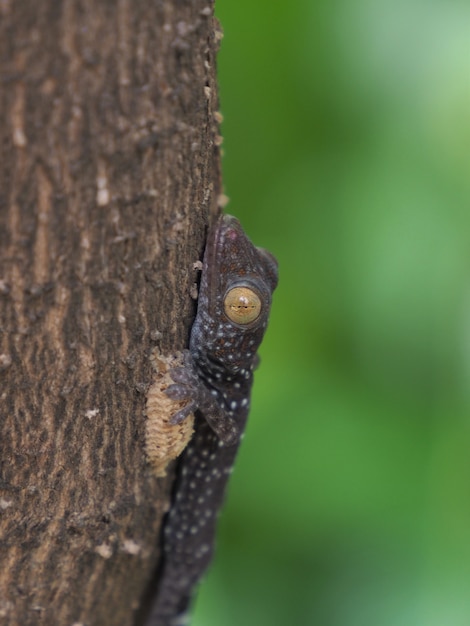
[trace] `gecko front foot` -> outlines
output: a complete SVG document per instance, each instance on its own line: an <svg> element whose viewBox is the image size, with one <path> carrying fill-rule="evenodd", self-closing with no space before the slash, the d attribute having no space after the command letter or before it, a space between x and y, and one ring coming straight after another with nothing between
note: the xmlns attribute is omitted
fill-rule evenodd
<svg viewBox="0 0 470 626"><path fill-rule="evenodd" d="M233 445L239 441L240 431L234 419L220 402L220 394L214 389L209 389L197 374L192 364L190 353L185 351L183 366L175 368L169 372L174 383L164 391L172 400L183 401L187 400L188 404L172 416L170 420L172 424L180 423L196 410L199 410L218 437L226 445Z"/></svg>
<svg viewBox="0 0 470 626"><path fill-rule="evenodd" d="M201 382L193 368L189 351L185 349L184 354L184 365L170 370L170 375L174 383L169 386L165 391L166 395L170 398L177 401L188 401L188 404L182 409L173 415L170 421L173 425L181 422L185 419L198 408L198 401L200 394L200 390Z"/></svg>

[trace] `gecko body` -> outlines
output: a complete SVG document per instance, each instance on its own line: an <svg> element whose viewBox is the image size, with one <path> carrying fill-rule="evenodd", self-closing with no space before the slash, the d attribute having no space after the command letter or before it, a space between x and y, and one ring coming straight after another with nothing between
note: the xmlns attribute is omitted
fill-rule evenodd
<svg viewBox="0 0 470 626"><path fill-rule="evenodd" d="M267 327L272 295L278 281L277 262L269 252L254 246L245 234L238 220L228 215L220 217L208 235L203 263L197 313L191 332L189 350L185 352L184 365L170 371L174 383L165 391L172 399L189 401L187 405L171 418L175 424L195 411L195 433L179 460L173 500L165 523L163 535L163 563L157 596L146 626L180 626L187 624L189 605L196 585L211 561L218 513L223 503L225 490L232 469L248 415L253 375L258 359L256 353Z"/></svg>

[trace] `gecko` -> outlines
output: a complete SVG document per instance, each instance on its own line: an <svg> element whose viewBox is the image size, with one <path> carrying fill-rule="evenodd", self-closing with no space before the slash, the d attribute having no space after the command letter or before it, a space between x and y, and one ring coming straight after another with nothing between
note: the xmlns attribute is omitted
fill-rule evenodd
<svg viewBox="0 0 470 626"><path fill-rule="evenodd" d="M184 353L184 365L170 371L173 382L165 392L174 400L187 400L188 404L171 418L172 423L178 423L195 413L195 432L179 460L172 502L163 529L163 560L156 597L145 626L182 626L189 623L189 611L195 588L212 560L217 518L224 500L225 492L248 416L254 368L258 365L257 351L267 327L273 293L278 281L278 263L271 253L253 245L244 232L238 220L230 215L221 215L209 232L204 253L196 316L191 330L189 348Z"/></svg>

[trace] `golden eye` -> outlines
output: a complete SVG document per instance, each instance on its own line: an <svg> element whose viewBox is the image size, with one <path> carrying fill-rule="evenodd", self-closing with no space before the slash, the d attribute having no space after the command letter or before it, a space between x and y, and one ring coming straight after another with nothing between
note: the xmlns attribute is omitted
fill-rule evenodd
<svg viewBox="0 0 470 626"><path fill-rule="evenodd" d="M224 305L225 313L232 322L243 325L248 324L256 320L259 316L261 312L261 301L259 296L251 289L247 287L235 287L228 291L224 299Z"/></svg>

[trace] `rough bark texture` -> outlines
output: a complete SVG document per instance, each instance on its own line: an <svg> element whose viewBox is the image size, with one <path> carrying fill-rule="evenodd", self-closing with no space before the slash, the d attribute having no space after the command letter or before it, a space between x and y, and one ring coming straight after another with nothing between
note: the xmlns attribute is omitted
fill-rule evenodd
<svg viewBox="0 0 470 626"><path fill-rule="evenodd" d="M122 626L139 623L135 615L158 561L158 533L172 480L152 477L144 456L145 393L153 376L149 356L154 345L167 352L185 347L195 309L189 292L198 275L191 265L201 256L207 223L218 212L219 170L215 52L219 38L210 0L0 0L0 624Z"/></svg>

